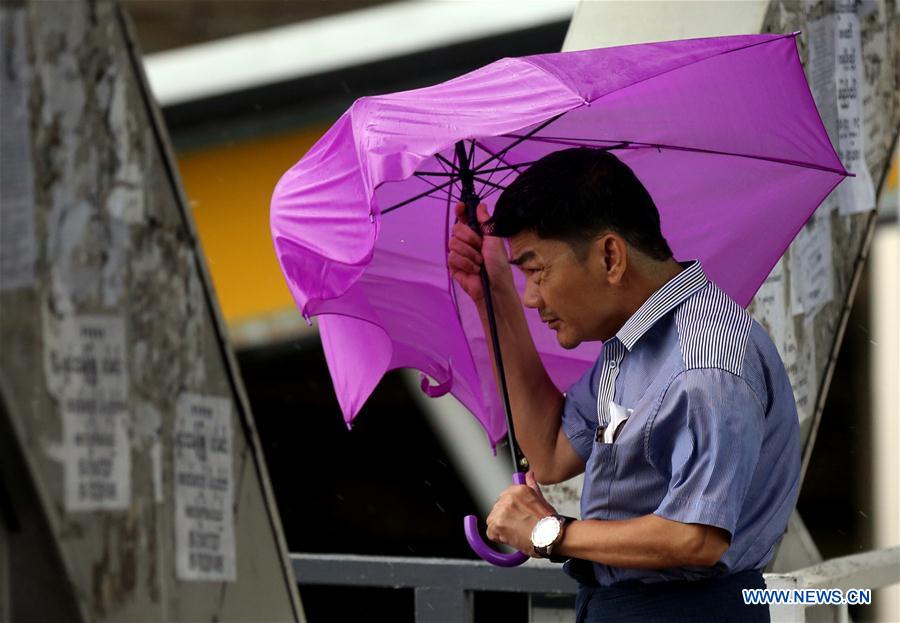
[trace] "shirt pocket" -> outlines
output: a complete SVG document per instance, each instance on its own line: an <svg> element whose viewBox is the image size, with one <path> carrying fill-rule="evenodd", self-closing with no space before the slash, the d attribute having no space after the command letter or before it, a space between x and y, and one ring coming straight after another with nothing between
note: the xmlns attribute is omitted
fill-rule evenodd
<svg viewBox="0 0 900 623"><path fill-rule="evenodd" d="M647 514L653 511L661 498L658 491L659 480L651 470L645 456L644 435L640 421L633 416L622 428L612 446L614 459L608 498L610 513L608 519L624 519Z"/></svg>
<svg viewBox="0 0 900 623"><path fill-rule="evenodd" d="M610 508L610 493L612 484L616 477L617 452L618 448L616 444L610 444L599 441L595 437L593 450L590 463L590 472L585 476L591 478L589 494L582 499L582 519L608 519Z"/></svg>

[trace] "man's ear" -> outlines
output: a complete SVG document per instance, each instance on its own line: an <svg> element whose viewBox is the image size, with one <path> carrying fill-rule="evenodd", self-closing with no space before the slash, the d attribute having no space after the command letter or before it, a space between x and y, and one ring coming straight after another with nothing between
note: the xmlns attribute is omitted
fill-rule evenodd
<svg viewBox="0 0 900 623"><path fill-rule="evenodd" d="M622 280L628 263L627 248L625 241L621 236L613 232L609 232L598 238L596 242L598 251L600 255L600 260L605 271L607 280L610 285L618 285Z"/></svg>

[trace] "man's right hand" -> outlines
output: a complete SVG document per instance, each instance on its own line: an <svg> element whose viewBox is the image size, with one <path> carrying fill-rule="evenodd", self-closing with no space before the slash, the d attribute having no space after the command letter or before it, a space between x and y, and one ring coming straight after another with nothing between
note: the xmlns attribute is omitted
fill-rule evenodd
<svg viewBox="0 0 900 623"><path fill-rule="evenodd" d="M512 274L505 246L501 238L490 236L481 237L468 226L465 205L460 202L456 206L457 221L453 226L449 245L448 264L453 278L473 300L479 306L483 300L483 293L480 275L481 264L486 263L492 291L507 287L514 293ZM489 217L485 204L479 204L477 210L478 223L484 223Z"/></svg>
<svg viewBox="0 0 900 623"><path fill-rule="evenodd" d="M483 238L469 227L464 204L460 203L456 207L457 222L453 226L448 245L448 264L453 278L477 304L486 336L489 330L480 275L482 263L487 267L493 299L517 439L535 471L534 478L544 484L560 482L584 471L584 462L571 445L560 424L564 398L547 373L531 338L522 303L516 290L505 244L501 238L489 235ZM481 203L476 210L479 223L485 223L489 217L486 206ZM488 348L493 363L493 350Z"/></svg>

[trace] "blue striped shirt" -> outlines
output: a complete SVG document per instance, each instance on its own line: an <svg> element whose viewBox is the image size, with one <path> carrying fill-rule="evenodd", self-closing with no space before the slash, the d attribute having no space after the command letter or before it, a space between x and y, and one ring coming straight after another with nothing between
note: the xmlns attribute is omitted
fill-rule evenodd
<svg viewBox="0 0 900 623"><path fill-rule="evenodd" d="M799 490L800 451L798 418L793 393L782 360L767 333L736 303L707 278L699 262L694 261L647 299L615 336L606 341L595 365L567 391L561 424L572 445L586 463L580 513L583 519L616 520L654 514L671 520L715 526L730 532L732 544L714 567L682 567L654 570L623 568L594 563L594 571L599 584L606 586L629 580L652 582L722 576L749 569L761 569L769 562L785 529ZM613 440L604 430L627 416Z"/></svg>

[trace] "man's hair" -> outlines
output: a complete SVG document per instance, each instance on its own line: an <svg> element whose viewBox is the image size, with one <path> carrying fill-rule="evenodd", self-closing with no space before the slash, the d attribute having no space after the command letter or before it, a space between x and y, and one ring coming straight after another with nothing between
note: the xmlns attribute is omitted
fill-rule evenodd
<svg viewBox="0 0 900 623"><path fill-rule="evenodd" d="M651 196L629 167L608 151L585 147L578 147L554 152L540 159L515 179L502 193L497 201L493 215L485 225L490 234L506 238L524 231L531 231L541 238L565 241L579 254L586 250L587 244L603 233L611 231L621 235L630 245L653 259L664 260L673 255L661 231L659 214Z"/></svg>

